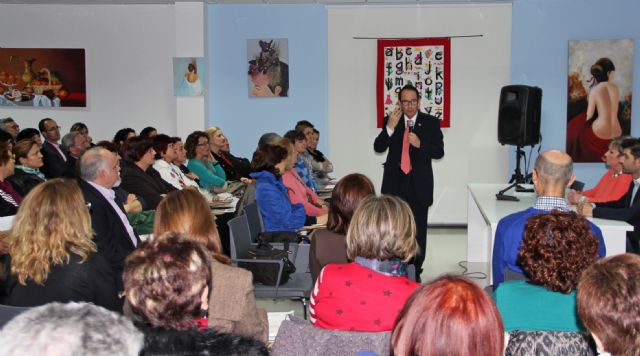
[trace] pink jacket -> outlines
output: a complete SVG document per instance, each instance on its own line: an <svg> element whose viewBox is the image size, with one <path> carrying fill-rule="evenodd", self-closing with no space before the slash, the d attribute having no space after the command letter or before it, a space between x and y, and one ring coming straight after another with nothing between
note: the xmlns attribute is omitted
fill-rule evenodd
<svg viewBox="0 0 640 356"><path fill-rule="evenodd" d="M325 213L323 209L314 205L310 202L308 197L310 197L312 202L318 202L319 198L311 189L304 184L295 169L290 169L282 176L284 185L287 187L289 198L292 204L302 203L303 204L306 215L311 216L319 216Z"/></svg>

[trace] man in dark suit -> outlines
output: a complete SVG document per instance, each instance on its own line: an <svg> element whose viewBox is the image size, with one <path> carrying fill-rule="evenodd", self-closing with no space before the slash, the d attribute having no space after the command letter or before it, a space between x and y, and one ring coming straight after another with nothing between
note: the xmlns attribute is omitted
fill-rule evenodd
<svg viewBox="0 0 640 356"><path fill-rule="evenodd" d="M40 170L43 172L48 179L62 177L67 169L67 157L58 143L61 137L60 128L55 120L49 118L45 118L40 121L38 125L40 131L45 139L41 149L44 165Z"/></svg>
<svg viewBox="0 0 640 356"><path fill-rule="evenodd" d="M86 201L89 205L92 224L95 233L94 238L99 253L105 257L118 277L117 282L119 290L124 290L122 283L122 273L125 259L136 247L140 242L139 238L135 233L125 214L124 207L115 198L115 194L112 188L120 182L120 168L119 161L116 155L101 147L95 147L85 152L80 159L80 187Z"/></svg>
<svg viewBox="0 0 640 356"><path fill-rule="evenodd" d="M633 225L634 230L627 232L627 252L640 253L640 195L638 192L640 185L640 141L636 141L635 145L623 149L622 165L624 173L631 174L633 179L626 194L616 201L590 204L583 204L579 206L579 211L586 216L614 220L621 220Z"/></svg>
<svg viewBox="0 0 640 356"><path fill-rule="evenodd" d="M63 174L64 177L73 178L77 178L77 162L80 157L90 146L90 144L86 136L78 131L72 131L63 136L61 143L61 147L65 153L67 158L66 167L65 171Z"/></svg>
<svg viewBox="0 0 640 356"><path fill-rule="evenodd" d="M444 155L443 135L440 126L440 122L436 117L419 112L419 94L416 88L411 85L407 85L401 89L399 96L401 105L396 110L385 117L383 128L374 143L374 150L380 154L389 149L385 163L381 193L397 196L405 200L411 208L416 224L416 238L420 248L420 255L414 258L414 264L416 268L416 276L419 278L424 260L426 248L426 233L428 217L428 209L433 201L433 182L432 159L441 159Z"/></svg>

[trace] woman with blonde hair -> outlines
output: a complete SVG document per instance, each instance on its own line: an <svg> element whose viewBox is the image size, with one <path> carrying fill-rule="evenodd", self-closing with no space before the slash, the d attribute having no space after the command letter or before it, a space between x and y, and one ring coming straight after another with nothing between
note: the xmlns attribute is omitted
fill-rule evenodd
<svg viewBox="0 0 640 356"><path fill-rule="evenodd" d="M35 187L23 202L15 218L13 227L8 236L10 259L7 270L11 272L7 282L8 304L16 306L37 306L53 302L86 301L116 311L121 311L122 305L117 296L115 277L111 268L103 257L96 253L96 247L92 239L93 231L91 227L89 209L85 204L81 191L75 182L59 179L52 179Z"/></svg>
<svg viewBox="0 0 640 356"><path fill-rule="evenodd" d="M384 195L378 197L372 195L363 201L354 214L347 233L347 257L354 262L346 264L329 264L322 269L312 293L309 311L312 323L321 328L356 331L378 332L391 330L398 313L419 284L407 278L407 262L417 254L419 250L415 237L416 228L411 211L407 203L397 197Z"/></svg>
<svg viewBox="0 0 640 356"><path fill-rule="evenodd" d="M266 342L268 334L268 326L266 312L262 309L257 309L254 296L252 276L249 271L232 266L229 258L222 253L222 246L215 223L214 218L206 201L198 191L192 188L187 188L169 193L158 205L154 225L154 236L159 236L168 232L183 234L187 239L201 243L213 257L211 265L211 278L214 282L209 295L208 324L224 332L253 337Z"/></svg>

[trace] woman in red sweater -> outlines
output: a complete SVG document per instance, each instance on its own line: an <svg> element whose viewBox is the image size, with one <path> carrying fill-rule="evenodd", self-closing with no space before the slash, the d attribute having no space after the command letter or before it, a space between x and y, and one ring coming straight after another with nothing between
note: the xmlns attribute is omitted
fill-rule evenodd
<svg viewBox="0 0 640 356"><path fill-rule="evenodd" d="M312 293L310 307L310 319L313 324L322 328L350 331L364 331L375 332L391 330L395 319L406 301L419 284L407 278L407 262L419 252L415 236L416 229L412 214L408 205L399 198L383 195L379 197L372 196L364 200L354 215L347 234L347 256L353 263L343 264L330 264L322 269Z"/></svg>

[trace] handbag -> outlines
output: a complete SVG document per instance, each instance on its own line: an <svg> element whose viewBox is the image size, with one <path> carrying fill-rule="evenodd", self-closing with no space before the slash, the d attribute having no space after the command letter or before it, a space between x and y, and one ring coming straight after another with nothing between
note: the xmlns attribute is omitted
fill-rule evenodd
<svg viewBox="0 0 640 356"><path fill-rule="evenodd" d="M293 231L272 231L268 232L260 232L257 237L257 242L261 242L269 244L270 243L299 243L301 240L301 236L297 233Z"/></svg>
<svg viewBox="0 0 640 356"><path fill-rule="evenodd" d="M289 247L289 243L284 241L284 250L276 249L267 242L259 240L256 247L249 248L248 253L251 258L257 260L281 260L283 263L283 268L280 277L280 281L279 285L283 285L290 279L290 275L296 271L295 265L288 259ZM275 286L277 282L280 265L273 263L261 263L239 262L237 266L249 270L253 275L254 282L269 286Z"/></svg>

